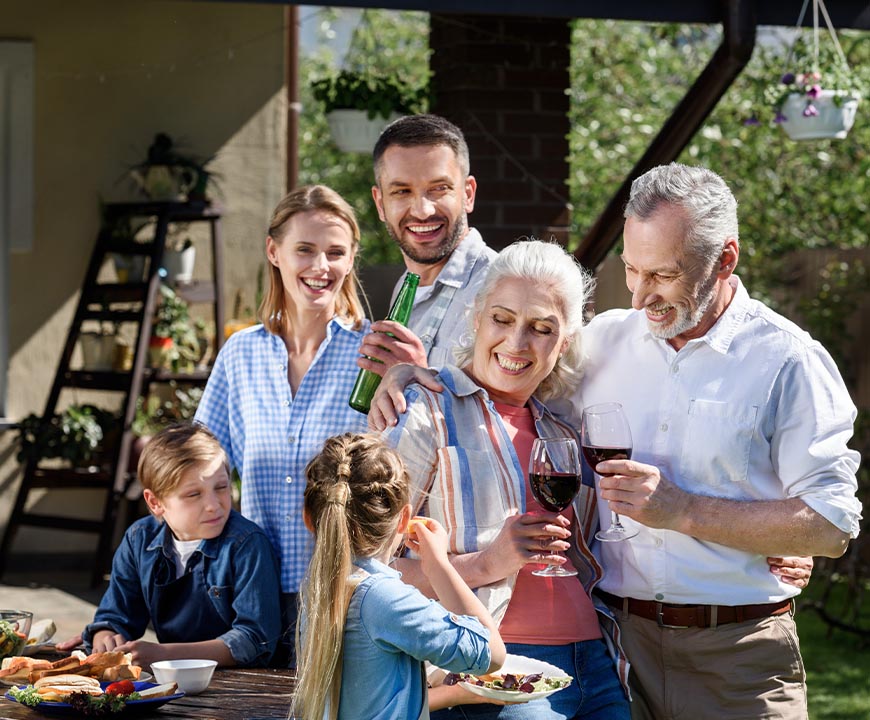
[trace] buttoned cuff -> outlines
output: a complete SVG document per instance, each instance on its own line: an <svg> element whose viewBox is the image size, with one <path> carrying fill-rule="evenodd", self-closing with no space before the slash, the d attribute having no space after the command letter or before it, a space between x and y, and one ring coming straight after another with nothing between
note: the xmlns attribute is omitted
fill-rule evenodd
<svg viewBox="0 0 870 720"><path fill-rule="evenodd" d="M227 646L236 664L240 666L254 667L267 665L273 654L276 646L277 638L271 642L266 641L258 642L252 640L248 634L236 628L232 628L218 638Z"/></svg>

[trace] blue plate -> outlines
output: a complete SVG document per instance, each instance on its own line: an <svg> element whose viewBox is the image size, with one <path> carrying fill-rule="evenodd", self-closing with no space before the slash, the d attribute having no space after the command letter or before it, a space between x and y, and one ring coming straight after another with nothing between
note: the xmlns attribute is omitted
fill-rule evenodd
<svg viewBox="0 0 870 720"><path fill-rule="evenodd" d="M147 712L171 701L183 697L184 693L180 691L174 694L162 697L128 701L122 710L117 713L111 713L106 717L112 717L140 712ZM25 706L44 714L80 717L83 716L66 702L52 702L44 701L35 706ZM157 683L138 681L133 683L137 692L156 686ZM18 702L8 691L4 697L13 702ZM105 689L111 682L101 682L101 686ZM16 689L22 689L27 686L20 686Z"/></svg>

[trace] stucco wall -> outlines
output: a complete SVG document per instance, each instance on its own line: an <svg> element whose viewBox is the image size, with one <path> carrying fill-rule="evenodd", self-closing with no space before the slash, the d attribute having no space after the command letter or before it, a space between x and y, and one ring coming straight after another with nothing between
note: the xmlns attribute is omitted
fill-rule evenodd
<svg viewBox="0 0 870 720"><path fill-rule="evenodd" d="M273 5L159 1L121 2L114 0L0 0L0 38L33 41L35 48L35 237L32 252L10 256L10 359L7 415L13 419L42 410L98 227L99 199L129 199L133 190L122 179L128 167L142 159L156 131L165 131L187 150L200 157L214 156L225 212L222 224L226 261L224 289L230 311L237 288L244 288L251 301L268 215L284 191L283 8ZM4 527L18 484L11 431L0 437L0 532ZM94 536L23 529L16 544L16 551L56 547L59 539L67 549L94 547ZM74 502L66 497L52 502Z"/></svg>

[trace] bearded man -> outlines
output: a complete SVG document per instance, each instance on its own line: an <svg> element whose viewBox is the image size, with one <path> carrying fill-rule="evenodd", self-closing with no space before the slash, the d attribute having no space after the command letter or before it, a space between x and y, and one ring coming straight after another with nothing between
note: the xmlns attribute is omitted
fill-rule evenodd
<svg viewBox="0 0 870 720"><path fill-rule="evenodd" d="M589 357L581 390L582 407L611 400L623 404L633 435L633 459L602 461L599 502L602 525L614 510L634 537L620 542L600 543L596 549L607 572L597 594L617 612L624 650L631 663L632 717L647 720L687 718L806 718L806 684L793 615L793 598L800 590L771 568L766 555L840 556L858 532L861 508L856 496L859 455L847 448L857 413L830 353L797 326L750 297L734 272L739 258L737 202L725 182L710 170L673 164L652 169L634 182L625 212L623 263L634 309L607 311L595 317L583 333Z"/></svg>
<svg viewBox="0 0 870 720"><path fill-rule="evenodd" d="M361 343L358 365L382 375L393 363L406 362L423 367L453 364L453 351L468 326L467 316L495 252L485 244L479 232L468 226L468 215L474 208L476 180L470 173L469 151L461 130L444 118L429 113L399 118L384 129L373 150L375 182L371 192L379 214L390 235L402 251L407 271L421 275L408 328L391 321L372 322L372 332ZM404 274L397 282L393 297L404 280Z"/></svg>

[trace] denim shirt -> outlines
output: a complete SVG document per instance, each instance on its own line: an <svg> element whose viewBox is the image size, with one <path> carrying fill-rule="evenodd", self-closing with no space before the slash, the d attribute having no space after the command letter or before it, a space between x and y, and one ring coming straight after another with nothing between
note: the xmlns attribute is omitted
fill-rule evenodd
<svg viewBox="0 0 870 720"><path fill-rule="evenodd" d="M491 661L488 630L474 617L451 613L436 601L425 597L415 588L401 581L401 574L373 558L356 558L354 562L358 569L354 579L360 579L349 604L344 635L342 679L338 720L417 720L427 697L422 670L424 660L450 671L481 674L487 670Z"/></svg>
<svg viewBox="0 0 870 720"><path fill-rule="evenodd" d="M272 547L263 531L254 523L232 510L223 531L216 539L203 540L188 562L188 572L201 565L207 591L202 597L190 597L190 603L209 603L213 613L203 613L204 618L211 614L218 614L230 629L218 636L205 619L190 626L191 642L215 636L226 644L237 665L264 666L271 658L281 631L279 595L278 564ZM151 620L158 625L163 618L156 617L156 595L160 578L173 578L175 561L171 530L150 516L139 520L129 527L114 556L110 583L100 603L93 622L84 629L83 638L87 650L91 652L94 633L109 629L131 640L140 638Z"/></svg>

